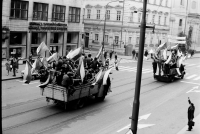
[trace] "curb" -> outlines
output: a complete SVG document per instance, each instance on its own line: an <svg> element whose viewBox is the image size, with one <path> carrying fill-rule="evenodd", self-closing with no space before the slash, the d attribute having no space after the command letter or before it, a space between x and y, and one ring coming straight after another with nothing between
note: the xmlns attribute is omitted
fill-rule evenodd
<svg viewBox="0 0 200 134"><path fill-rule="evenodd" d="M17 77L10 78L2 79L2 81L6 81L16 79L18 79L23 78L19 76Z"/></svg>

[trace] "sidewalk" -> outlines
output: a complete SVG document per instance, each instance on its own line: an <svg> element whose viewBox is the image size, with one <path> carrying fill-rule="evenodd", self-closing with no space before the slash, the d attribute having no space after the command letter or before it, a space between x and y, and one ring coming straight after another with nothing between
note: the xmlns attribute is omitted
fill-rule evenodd
<svg viewBox="0 0 200 134"><path fill-rule="evenodd" d="M7 71L5 66L2 66L2 81L14 79L17 79L22 78L21 73L21 71L25 69L25 64L21 64L23 65L19 65L18 74L17 72L15 77L13 76L13 72L9 72L9 74L7 77Z"/></svg>
<svg viewBox="0 0 200 134"><path fill-rule="evenodd" d="M194 123L195 121L195 125L192 130L193 131L187 131L188 129L188 125L187 125L181 130L176 134L200 134L200 113L196 118L195 116Z"/></svg>

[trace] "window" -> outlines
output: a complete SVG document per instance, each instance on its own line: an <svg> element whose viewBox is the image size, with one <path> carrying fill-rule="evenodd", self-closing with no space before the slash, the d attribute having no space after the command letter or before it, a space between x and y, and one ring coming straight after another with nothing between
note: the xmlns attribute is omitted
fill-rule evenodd
<svg viewBox="0 0 200 134"><path fill-rule="evenodd" d="M53 5L52 19L52 21L58 21L65 22L65 11L66 7L64 6L57 5Z"/></svg>
<svg viewBox="0 0 200 134"><path fill-rule="evenodd" d="M148 14L146 14L146 23L148 23Z"/></svg>
<svg viewBox="0 0 200 134"><path fill-rule="evenodd" d="M40 3L38 3L34 2L33 11L33 20L40 20L47 21L48 19L48 4Z"/></svg>
<svg viewBox="0 0 200 134"><path fill-rule="evenodd" d="M160 26L161 17L160 15L158 19L158 23Z"/></svg>
<svg viewBox="0 0 200 134"><path fill-rule="evenodd" d="M194 0L192 3L192 9L196 9L196 2Z"/></svg>
<svg viewBox="0 0 200 134"><path fill-rule="evenodd" d="M166 4L165 2L166 8L168 5L168 0L166 0Z"/></svg>
<svg viewBox="0 0 200 134"><path fill-rule="evenodd" d="M121 11L117 11L117 20L120 21L121 17Z"/></svg>
<svg viewBox="0 0 200 134"><path fill-rule="evenodd" d="M184 1L182 0L180 0L180 5L184 5Z"/></svg>
<svg viewBox="0 0 200 134"><path fill-rule="evenodd" d="M28 2L26 1L12 0L11 3L11 7L10 18L21 19L28 19Z"/></svg>
<svg viewBox="0 0 200 134"><path fill-rule="evenodd" d="M109 20L110 20L110 10L106 10L106 19Z"/></svg>
<svg viewBox="0 0 200 134"><path fill-rule="evenodd" d="M99 35L97 34L95 34L95 41L98 41L99 37Z"/></svg>
<svg viewBox="0 0 200 134"><path fill-rule="evenodd" d="M141 20L141 13L138 13L138 22L142 21Z"/></svg>
<svg viewBox="0 0 200 134"><path fill-rule="evenodd" d="M100 19L100 10L97 10L97 19Z"/></svg>
<svg viewBox="0 0 200 134"><path fill-rule="evenodd" d="M118 45L119 40L119 36L115 36L115 41L114 39L116 45L117 43Z"/></svg>
<svg viewBox="0 0 200 134"><path fill-rule="evenodd" d="M91 9L87 9L87 18L90 19L91 15Z"/></svg>
<svg viewBox="0 0 200 134"><path fill-rule="evenodd" d="M155 15L153 15L152 20L152 24L156 23L154 22L155 18Z"/></svg>
<svg viewBox="0 0 200 134"><path fill-rule="evenodd" d="M154 0L154 4L156 4L156 0Z"/></svg>
<svg viewBox="0 0 200 134"><path fill-rule="evenodd" d="M164 0L160 0L160 4L158 5L162 5L162 1Z"/></svg>
<svg viewBox="0 0 200 134"><path fill-rule="evenodd" d="M133 21L134 12L131 12L130 18L130 22L134 22Z"/></svg>
<svg viewBox="0 0 200 134"><path fill-rule="evenodd" d="M16 45L22 44L22 33L18 33L12 32L10 34L10 45L15 45L18 44Z"/></svg>
<svg viewBox="0 0 200 134"><path fill-rule="evenodd" d="M39 44L39 33L34 33L33 31L32 35L31 44Z"/></svg>
<svg viewBox="0 0 200 134"><path fill-rule="evenodd" d="M69 17L68 22L70 22L79 23L80 21L80 8L73 7L69 7Z"/></svg>
<svg viewBox="0 0 200 134"><path fill-rule="evenodd" d="M167 17L165 17L164 20L164 25L166 25L166 21Z"/></svg>
<svg viewBox="0 0 200 134"><path fill-rule="evenodd" d="M136 44L139 44L139 37L137 37L136 40Z"/></svg>
<svg viewBox="0 0 200 134"><path fill-rule="evenodd" d="M128 44L131 44L131 41L132 37L129 37Z"/></svg>
<svg viewBox="0 0 200 134"><path fill-rule="evenodd" d="M105 42L108 42L108 35L105 35Z"/></svg>
<svg viewBox="0 0 200 134"><path fill-rule="evenodd" d="M182 19L180 19L179 22L179 26L182 26Z"/></svg>

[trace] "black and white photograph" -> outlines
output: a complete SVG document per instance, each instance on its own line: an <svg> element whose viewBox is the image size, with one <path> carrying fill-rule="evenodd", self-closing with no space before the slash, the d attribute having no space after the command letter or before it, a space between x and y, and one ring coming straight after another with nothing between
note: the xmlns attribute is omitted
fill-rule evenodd
<svg viewBox="0 0 200 134"><path fill-rule="evenodd" d="M2 13L1 27L2 31L1 60L2 66L1 73L1 102L2 134L9 134L200 134L200 0L2 0Z"/></svg>

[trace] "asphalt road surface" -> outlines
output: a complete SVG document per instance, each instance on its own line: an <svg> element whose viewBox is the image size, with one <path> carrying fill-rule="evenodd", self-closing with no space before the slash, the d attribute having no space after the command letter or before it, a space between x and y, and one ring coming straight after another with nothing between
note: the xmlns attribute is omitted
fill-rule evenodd
<svg viewBox="0 0 200 134"><path fill-rule="evenodd" d="M2 119L3 133L6 134L125 134L129 129L131 121L129 118L132 112L132 105L134 97L137 61L136 63L131 60L122 60L118 71L112 69L112 74L110 75L112 82L112 92L108 94L103 102L98 102L93 98L89 98L85 107L75 110L69 107L65 111L62 106L57 106L51 102L47 103L45 98L40 93L40 89L38 88L39 82L38 80L33 81L28 85L24 84L21 80L11 80L3 82L2 97ZM200 58L190 59L186 61L186 73L184 79L178 79L171 83L159 82L153 79L152 66L151 62L144 61L142 75L139 118L138 127L138 134L177 134L187 123L188 96L196 107L195 113L195 117L200 114L200 106L199 108L200 100Z"/></svg>

